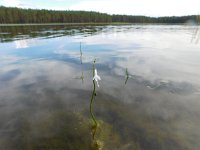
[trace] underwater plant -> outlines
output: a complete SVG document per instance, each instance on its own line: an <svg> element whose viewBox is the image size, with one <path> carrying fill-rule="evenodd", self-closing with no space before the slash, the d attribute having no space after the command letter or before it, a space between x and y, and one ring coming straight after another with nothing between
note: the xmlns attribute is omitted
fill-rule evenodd
<svg viewBox="0 0 200 150"><path fill-rule="evenodd" d="M128 69L126 67L125 78L125 86L127 82L130 76L129 77Z"/></svg>
<svg viewBox="0 0 200 150"><path fill-rule="evenodd" d="M95 138L95 136L97 132L97 130L100 126L100 123L99 125L93 113L93 105L96 95L97 97L96 90L96 84L98 88L99 86L99 85L98 81L102 79L100 77L97 73L97 70L95 66L96 60L96 58L93 63L93 69L92 67L93 73L93 89L91 98L90 103L90 115L92 119L93 122L91 127L92 133L92 140L93 138L92 149L95 150L101 150L103 147L103 142L97 138Z"/></svg>
<svg viewBox="0 0 200 150"><path fill-rule="evenodd" d="M95 99L96 95L96 83L99 88L99 85L98 80L101 80L100 76L97 74L97 70L95 66L96 60L96 58L93 63L93 89L91 98L90 103L90 114L93 121L92 130L92 135L94 140L95 135L98 125L98 124L95 117L93 113L93 103Z"/></svg>
<svg viewBox="0 0 200 150"><path fill-rule="evenodd" d="M84 77L83 70L81 76L78 76L73 79L78 79L82 80L82 83L84 83ZM80 43L80 58L81 66L83 64L82 59L82 55L83 55L82 51L81 42Z"/></svg>
<svg viewBox="0 0 200 150"><path fill-rule="evenodd" d="M82 60L82 54L83 56L81 43L80 41L80 59L81 65L83 63Z"/></svg>
<svg viewBox="0 0 200 150"><path fill-rule="evenodd" d="M199 42L200 38L200 31L199 27L200 23L200 16L199 14L196 18L197 23L197 27L195 29L192 37L191 42L195 42L197 44Z"/></svg>
<svg viewBox="0 0 200 150"><path fill-rule="evenodd" d="M84 76L83 71L81 75L82 76L78 76L73 79L78 79L82 80L82 83L84 83Z"/></svg>

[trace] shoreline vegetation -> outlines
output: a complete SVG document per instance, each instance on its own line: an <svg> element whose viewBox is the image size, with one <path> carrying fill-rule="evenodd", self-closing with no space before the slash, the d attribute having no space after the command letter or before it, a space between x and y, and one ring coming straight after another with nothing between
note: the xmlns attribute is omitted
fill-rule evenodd
<svg viewBox="0 0 200 150"><path fill-rule="evenodd" d="M0 27L11 26L57 26L55 25L62 26L70 26L77 25L75 26L88 25L142 25L140 24L145 25L189 25L186 23L178 23L174 24L168 23L131 23L119 22L103 23L105 22L99 23L89 22L87 23L17 23L5 24L1 24L0 22ZM188 24L191 25L198 25L196 24Z"/></svg>
<svg viewBox="0 0 200 150"><path fill-rule="evenodd" d="M97 24L134 24L138 23L151 24L157 23L155 24L182 24L186 23L193 24L198 24L198 15L182 16L176 16L156 17L141 16L127 15L112 15L104 13L89 11L72 11L68 10L64 11L49 10L41 9L43 10L37 9L25 9L13 7L8 7L0 6L0 26L17 25L70 25Z"/></svg>
<svg viewBox="0 0 200 150"><path fill-rule="evenodd" d="M5 24L1 24L0 22L0 26L43 26L43 25L47 26L50 25L48 26L57 25L70 25L68 26L73 25L127 25L138 24L136 23L120 22L111 22L105 23L107 22L102 22L96 23L98 22L94 23L96 22L86 22L84 23L13 23L7 24L9 23Z"/></svg>

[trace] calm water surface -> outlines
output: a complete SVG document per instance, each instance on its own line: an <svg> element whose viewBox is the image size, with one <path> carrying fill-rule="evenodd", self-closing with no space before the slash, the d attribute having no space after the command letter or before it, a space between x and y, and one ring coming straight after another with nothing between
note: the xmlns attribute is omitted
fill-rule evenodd
<svg viewBox="0 0 200 150"><path fill-rule="evenodd" d="M0 26L0 145L0 149L8 150L51 149L88 150L91 136L88 128L89 108L89 103L92 92L92 61L96 58L97 62L96 66L101 79L94 105L94 113L99 121L104 123L105 127L101 131L106 133L103 137L104 149L135 150L158 150L163 149L198 150L200 146L200 61L200 46L197 27L180 25L125 25L115 26L111 25L101 26L91 26ZM125 77L126 67L131 77L125 86ZM80 41L82 45L82 57L80 57ZM80 79L83 72L84 82Z"/></svg>

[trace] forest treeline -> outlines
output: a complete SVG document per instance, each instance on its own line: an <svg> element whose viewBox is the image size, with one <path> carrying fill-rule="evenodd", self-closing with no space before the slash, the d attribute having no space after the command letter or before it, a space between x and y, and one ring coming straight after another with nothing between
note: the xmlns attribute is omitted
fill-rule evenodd
<svg viewBox="0 0 200 150"><path fill-rule="evenodd" d="M111 15L104 13L84 11L61 11L47 10L41 9L43 10L33 9L25 9L9 7L0 6L0 24L19 23L72 23L110 23L114 22L135 23L185 23L189 21L197 22L196 21L197 16L193 15L192 16L170 17L157 17L159 18L153 17L142 16L120 15Z"/></svg>

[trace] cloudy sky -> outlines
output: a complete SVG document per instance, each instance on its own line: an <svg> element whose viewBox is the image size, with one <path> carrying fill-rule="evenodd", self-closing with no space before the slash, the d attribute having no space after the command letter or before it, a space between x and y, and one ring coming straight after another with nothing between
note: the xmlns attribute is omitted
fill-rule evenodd
<svg viewBox="0 0 200 150"><path fill-rule="evenodd" d="M187 15L200 14L200 0L0 0L0 5L7 6L17 7L28 8L32 8L60 10L80 10L95 11L107 13L112 14L119 14L136 15L157 16L176 16Z"/></svg>

